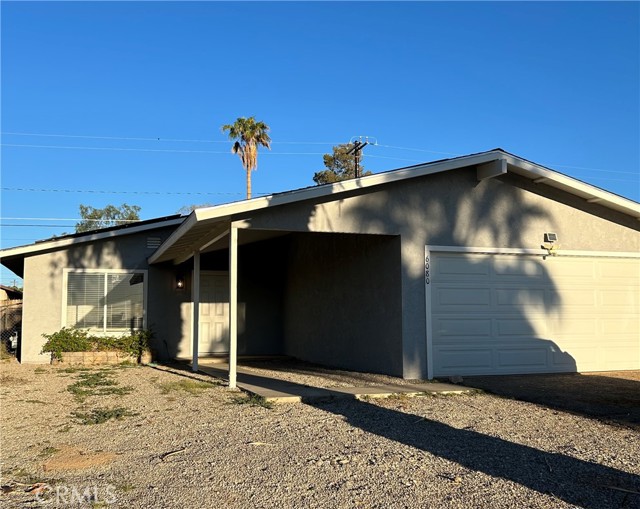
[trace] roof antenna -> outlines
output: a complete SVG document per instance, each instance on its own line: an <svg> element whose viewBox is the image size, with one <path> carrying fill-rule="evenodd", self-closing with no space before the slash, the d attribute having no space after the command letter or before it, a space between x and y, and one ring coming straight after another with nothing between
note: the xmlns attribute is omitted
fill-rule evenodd
<svg viewBox="0 0 640 509"><path fill-rule="evenodd" d="M370 144L377 145L377 139L373 137L371 143L369 140L369 136L359 136L357 137L353 136L349 143L354 146L346 153L349 154L354 153L355 169L355 173L354 177L357 178L361 177L360 172L359 163L361 155L361 150L366 146Z"/></svg>

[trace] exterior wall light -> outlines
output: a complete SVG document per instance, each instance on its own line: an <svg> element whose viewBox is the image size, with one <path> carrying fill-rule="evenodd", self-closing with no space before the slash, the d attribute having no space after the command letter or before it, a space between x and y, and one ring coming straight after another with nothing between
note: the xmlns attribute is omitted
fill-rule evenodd
<svg viewBox="0 0 640 509"><path fill-rule="evenodd" d="M557 244L558 238L557 233L546 232L548 233L544 233L544 243L540 246L547 251L547 255L551 256L555 256L560 246ZM542 258L546 258L546 256Z"/></svg>
<svg viewBox="0 0 640 509"><path fill-rule="evenodd" d="M179 290L183 290L185 287L185 281L183 276L181 275L177 275L176 278L176 289Z"/></svg>

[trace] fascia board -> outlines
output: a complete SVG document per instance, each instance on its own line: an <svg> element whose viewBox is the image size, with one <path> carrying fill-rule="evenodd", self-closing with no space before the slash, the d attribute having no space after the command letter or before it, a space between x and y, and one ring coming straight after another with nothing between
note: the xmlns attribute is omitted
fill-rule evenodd
<svg viewBox="0 0 640 509"><path fill-rule="evenodd" d="M534 181L539 179L546 184L558 188L587 200L595 202L602 206L623 212L640 220L640 204L632 200L621 197L570 177L530 162L505 153L505 158L508 164L516 167L524 171L526 175Z"/></svg>
<svg viewBox="0 0 640 509"><path fill-rule="evenodd" d="M187 219L147 260L151 264L166 260L162 256L197 223L208 221L216 222L229 219L235 215L287 204L330 196L345 192L363 189L379 185L416 177L442 172L461 167L477 165L503 158L504 153L500 151L491 151L485 153L461 157L454 159L420 165L385 173L377 174L341 182L298 190L276 195L271 195L233 203L204 208L195 209Z"/></svg>
<svg viewBox="0 0 640 509"><path fill-rule="evenodd" d="M199 221L228 218L234 215L274 206L284 205L301 201L325 197L344 192L363 189L374 186L446 171L457 168L485 163L502 158L505 154L495 151L482 154L457 158L434 163L430 163L390 172L377 174L332 184L308 188L277 195L272 195L235 203L220 205L208 208L196 209L194 213Z"/></svg>
<svg viewBox="0 0 640 509"><path fill-rule="evenodd" d="M165 222L150 224L137 227L133 226L125 229L99 233L89 234L85 236L46 241L33 244L0 250L0 257L12 257L24 255L26 256L40 252L58 249L74 245L138 233L170 226L174 226L183 222L184 218L177 218Z"/></svg>
<svg viewBox="0 0 640 509"><path fill-rule="evenodd" d="M149 264L157 262L160 258L171 246L194 226L198 221L196 214L197 208L183 222L165 241L148 259Z"/></svg>

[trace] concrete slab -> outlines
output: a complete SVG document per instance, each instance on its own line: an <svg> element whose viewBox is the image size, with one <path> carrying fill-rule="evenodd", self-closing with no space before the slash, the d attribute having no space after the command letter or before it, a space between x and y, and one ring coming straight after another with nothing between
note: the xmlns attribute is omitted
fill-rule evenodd
<svg viewBox="0 0 640 509"><path fill-rule="evenodd" d="M270 402L279 403L313 402L336 399L349 399L382 398L397 395L403 395L407 397L429 394L434 395L461 394L477 392L477 389L439 382L408 384L396 384L372 385L361 387L334 387L328 388L309 386L270 377L256 375L238 366L237 371L237 384L240 389L251 394L261 397ZM224 363L218 362L212 365L199 365L199 371L223 380L228 380L228 366Z"/></svg>

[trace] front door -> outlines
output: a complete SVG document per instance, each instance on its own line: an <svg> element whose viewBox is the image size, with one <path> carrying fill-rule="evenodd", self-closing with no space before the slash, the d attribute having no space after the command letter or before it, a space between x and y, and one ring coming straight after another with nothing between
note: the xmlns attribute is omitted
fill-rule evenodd
<svg viewBox="0 0 640 509"><path fill-rule="evenodd" d="M224 354L229 352L229 278L226 272L203 272L201 274L200 301L199 354Z"/></svg>

